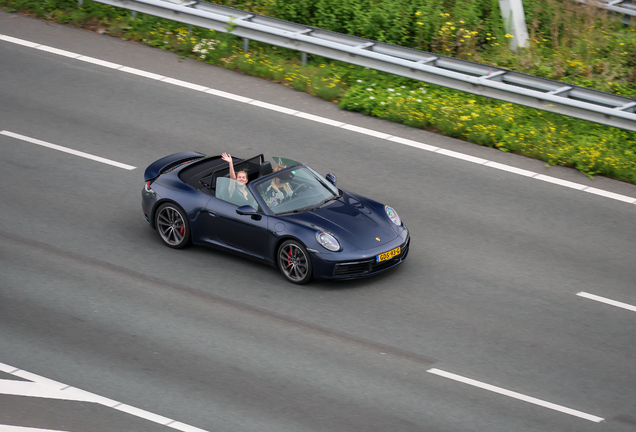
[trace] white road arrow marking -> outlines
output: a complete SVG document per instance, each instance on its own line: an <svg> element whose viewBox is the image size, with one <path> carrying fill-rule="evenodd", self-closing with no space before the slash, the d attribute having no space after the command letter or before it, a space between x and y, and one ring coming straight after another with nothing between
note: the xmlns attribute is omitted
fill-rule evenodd
<svg viewBox="0 0 636 432"><path fill-rule="evenodd" d="M65 391L52 386L35 382L31 382L11 380L0 380L0 394L9 395L32 397L67 400L91 402L95 402L94 398L91 398L87 395L71 391ZM71 388L67 386L66 388Z"/></svg>
<svg viewBox="0 0 636 432"><path fill-rule="evenodd" d="M68 432L66 431L62 431L46 429L33 428L16 426L4 425L0 425L0 432Z"/></svg>

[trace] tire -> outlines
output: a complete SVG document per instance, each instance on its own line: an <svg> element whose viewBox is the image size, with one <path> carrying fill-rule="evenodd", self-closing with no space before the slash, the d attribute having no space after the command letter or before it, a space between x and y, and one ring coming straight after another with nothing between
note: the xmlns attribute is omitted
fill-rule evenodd
<svg viewBox="0 0 636 432"><path fill-rule="evenodd" d="M190 241L190 232L188 220L184 212L178 205L171 203L164 203L157 209L155 217L155 226L162 241L169 247L176 249L181 249L188 245Z"/></svg>
<svg viewBox="0 0 636 432"><path fill-rule="evenodd" d="M311 259L307 251L303 245L294 240L287 240L280 245L277 252L277 260L278 266L281 272L286 278L290 282L301 285L311 281L313 270Z"/></svg>

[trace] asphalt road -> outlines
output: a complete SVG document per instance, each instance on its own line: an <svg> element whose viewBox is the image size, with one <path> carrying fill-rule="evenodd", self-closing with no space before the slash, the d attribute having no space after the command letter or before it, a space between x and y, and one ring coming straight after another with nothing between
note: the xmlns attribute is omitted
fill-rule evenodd
<svg viewBox="0 0 636 432"><path fill-rule="evenodd" d="M576 296L582 291L636 306L635 229L636 206L277 112L0 40L0 129L138 167L129 171L0 134L0 362L209 431L577 431L636 431L636 312ZM338 175L338 186L394 206L411 231L412 244L408 260L399 269L371 279L339 283L315 282L303 288L287 283L275 269L199 246L177 251L166 248L143 220L140 205L143 168L160 157L186 149L212 154L228 151L239 156L285 156ZM589 180L578 173L351 113L277 85L104 36L0 13L0 33L106 60L453 150L636 197L636 187L604 179ZM0 395L0 424L80 431L165 430L169 428L85 404ZM524 396L516 398L441 376L434 371L448 372ZM528 401L529 397L602 418L600 423Z"/></svg>

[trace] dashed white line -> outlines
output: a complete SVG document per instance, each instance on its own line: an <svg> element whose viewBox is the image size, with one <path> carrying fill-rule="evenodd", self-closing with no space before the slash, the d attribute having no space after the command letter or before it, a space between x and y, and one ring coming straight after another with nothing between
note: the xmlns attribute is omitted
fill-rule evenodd
<svg viewBox="0 0 636 432"><path fill-rule="evenodd" d="M197 91L272 110L321 123L405 145L466 161L483 165L515 174L593 194L607 198L632 204L636 204L636 198L610 192L526 170L521 169L465 154L394 136L381 132L310 114L300 112L296 110L276 105L242 96L171 78L145 71L100 60L63 50L0 34L0 40L42 50L129 73L177 85Z"/></svg>
<svg viewBox="0 0 636 432"><path fill-rule="evenodd" d="M39 145L45 147L95 161L128 170L134 170L136 167L118 162L112 160L86 153L61 146L44 141L19 134L4 130L0 132L0 133L0 134L24 141Z"/></svg>
<svg viewBox="0 0 636 432"><path fill-rule="evenodd" d="M520 400L567 414L588 420L594 422L600 422L604 421L604 418L589 414L539 399L508 390L478 381L458 375L434 368L427 370L427 372L466 384L486 390Z"/></svg>
<svg viewBox="0 0 636 432"><path fill-rule="evenodd" d="M636 306L621 302L613 300L607 298L592 294L584 292L580 292L575 295L582 297L592 300L610 305L632 311L632 312L636 312Z"/></svg>

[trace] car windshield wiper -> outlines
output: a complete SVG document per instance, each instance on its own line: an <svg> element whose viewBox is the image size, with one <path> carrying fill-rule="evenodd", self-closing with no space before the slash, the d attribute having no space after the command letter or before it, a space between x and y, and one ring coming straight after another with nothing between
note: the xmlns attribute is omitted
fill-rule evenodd
<svg viewBox="0 0 636 432"><path fill-rule="evenodd" d="M316 207L310 206L302 208L299 209L283 212L276 214L278 215L282 215L289 214L298 213L314 209Z"/></svg>
<svg viewBox="0 0 636 432"><path fill-rule="evenodd" d="M342 192L340 190L338 194L338 195L333 196L328 198L321 203L319 207L333 200L337 200L338 199L342 196Z"/></svg>

